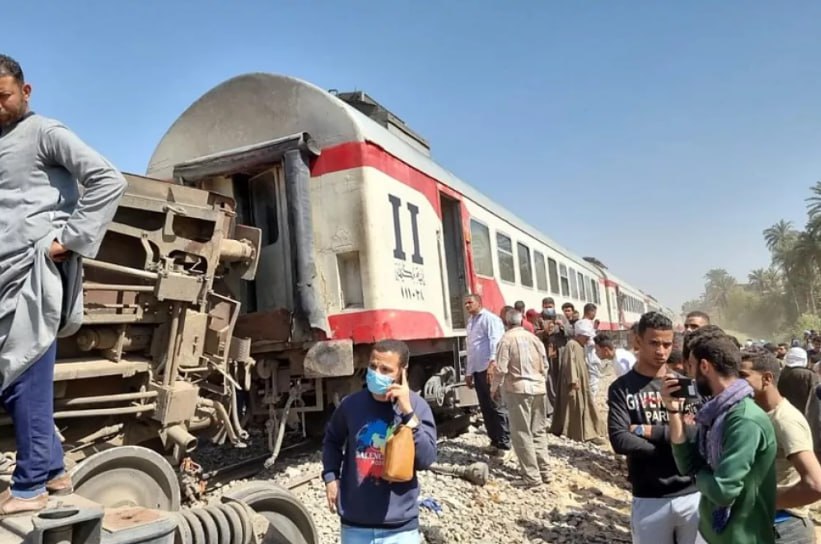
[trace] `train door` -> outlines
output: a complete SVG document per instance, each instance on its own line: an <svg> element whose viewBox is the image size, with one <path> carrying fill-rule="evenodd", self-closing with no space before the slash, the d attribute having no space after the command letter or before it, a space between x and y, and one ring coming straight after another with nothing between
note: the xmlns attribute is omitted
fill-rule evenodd
<svg viewBox="0 0 821 544"><path fill-rule="evenodd" d="M250 178L247 185L248 199L246 211L250 214L250 223L262 229L262 233L259 262L255 281L252 286L254 292L249 294L254 304L254 311L264 311L279 308L294 309L294 291L289 288L293 283L292 263L286 191L281 165Z"/></svg>
<svg viewBox="0 0 821 544"><path fill-rule="evenodd" d="M444 262L446 274L448 296L446 312L450 317L452 328L457 329L465 329L466 321L463 300L464 295L468 292L465 261L465 247L463 235L461 215L461 202L440 193L440 205L442 213Z"/></svg>
<svg viewBox="0 0 821 544"><path fill-rule="evenodd" d="M616 298L617 317L620 328L626 328L626 320L624 304L624 295L622 294L618 285L614 287L615 300Z"/></svg>

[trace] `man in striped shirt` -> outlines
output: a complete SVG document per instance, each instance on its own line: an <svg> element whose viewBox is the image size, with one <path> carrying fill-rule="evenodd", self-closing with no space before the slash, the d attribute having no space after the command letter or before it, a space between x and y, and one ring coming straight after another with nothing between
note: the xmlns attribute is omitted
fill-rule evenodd
<svg viewBox="0 0 821 544"><path fill-rule="evenodd" d="M503 336L498 345L496 356L496 371L491 389L495 398L501 393L509 414L511 441L522 471L522 479L513 485L528 488L549 482L546 406L546 379L548 363L544 345L538 338L523 328L523 314L514 310L507 313L506 320L511 327Z"/></svg>

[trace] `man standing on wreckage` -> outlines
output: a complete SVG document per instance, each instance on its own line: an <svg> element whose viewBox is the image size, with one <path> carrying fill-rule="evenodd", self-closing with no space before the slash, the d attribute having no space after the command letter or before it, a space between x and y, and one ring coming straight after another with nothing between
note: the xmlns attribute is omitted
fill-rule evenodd
<svg viewBox="0 0 821 544"><path fill-rule="evenodd" d="M0 53L0 400L13 421L17 451L11 487L0 495L0 517L37 511L46 507L49 495L70 493L73 485L64 470L63 451L53 421L53 382L56 353L56 338L73 334L82 323L82 274L80 256L94 258L126 187L126 180L112 165L59 122L43 117L29 110L31 86L25 82L20 64Z"/></svg>

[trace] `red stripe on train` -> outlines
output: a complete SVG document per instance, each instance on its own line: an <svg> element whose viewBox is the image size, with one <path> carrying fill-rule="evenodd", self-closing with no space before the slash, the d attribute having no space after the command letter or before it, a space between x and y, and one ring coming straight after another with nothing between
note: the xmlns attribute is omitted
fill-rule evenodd
<svg viewBox="0 0 821 544"><path fill-rule="evenodd" d="M437 215L441 218L439 195L437 188L440 183L435 179L411 166L390 154L380 147L370 142L346 142L323 150L312 166L310 175L315 176L361 167L372 167L386 174L400 182L418 191L428 199Z"/></svg>
<svg viewBox="0 0 821 544"><path fill-rule="evenodd" d="M440 338L445 335L437 319L432 313L408 310L365 310L361 311L332 315L328 317L333 339L351 339L356 343L369 343L390 338L401 340Z"/></svg>

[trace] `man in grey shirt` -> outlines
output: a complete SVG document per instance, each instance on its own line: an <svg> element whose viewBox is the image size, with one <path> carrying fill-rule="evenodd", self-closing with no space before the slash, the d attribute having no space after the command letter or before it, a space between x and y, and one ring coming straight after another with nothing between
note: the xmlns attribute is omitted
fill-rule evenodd
<svg viewBox="0 0 821 544"><path fill-rule="evenodd" d="M0 55L0 400L13 421L17 450L11 488L0 494L0 516L40 510L47 505L49 493L59 494L71 492L71 482L64 472L62 448L54 427L53 412L53 384L57 337L72 334L82 324L82 298L80 256L94 257L126 187L126 180L112 165L58 122L29 111L31 90L18 63L6 55Z"/></svg>

